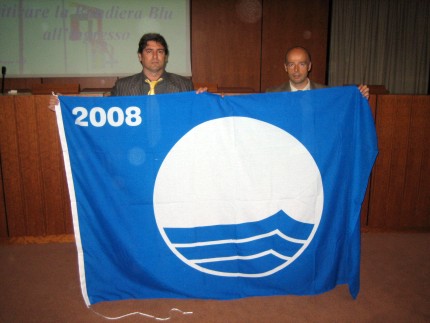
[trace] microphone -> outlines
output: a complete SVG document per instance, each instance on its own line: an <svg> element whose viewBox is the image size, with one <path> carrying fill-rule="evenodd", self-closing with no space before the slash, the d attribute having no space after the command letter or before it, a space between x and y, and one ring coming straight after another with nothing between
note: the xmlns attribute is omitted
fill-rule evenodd
<svg viewBox="0 0 430 323"><path fill-rule="evenodd" d="M4 66L2 66L2 94L4 94L5 87L4 84L6 71L6 67Z"/></svg>

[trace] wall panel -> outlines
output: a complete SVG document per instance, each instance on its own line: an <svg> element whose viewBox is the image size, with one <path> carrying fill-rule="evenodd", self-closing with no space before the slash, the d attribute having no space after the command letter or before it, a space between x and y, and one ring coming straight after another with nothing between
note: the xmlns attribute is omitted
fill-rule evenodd
<svg viewBox="0 0 430 323"><path fill-rule="evenodd" d="M1 162L1 157L0 160L0 238L4 238L8 237L7 221L5 205L4 191L3 188L3 180Z"/></svg>
<svg viewBox="0 0 430 323"><path fill-rule="evenodd" d="M80 90L83 91L93 89L97 89L105 91L109 91L114 86L116 81L119 77L72 77L68 78L64 77L53 77L49 78L43 78L42 80L43 84L80 84ZM139 71L137 69L136 73Z"/></svg>
<svg viewBox="0 0 430 323"><path fill-rule="evenodd" d="M361 223L362 228L365 228L368 224L369 207L370 197L370 192L372 184L372 174L371 174L368 181L368 184L365 195L362 205L361 209L361 213L360 217ZM377 102L377 96L375 95L370 95L369 99L369 103L374 120L375 118Z"/></svg>
<svg viewBox="0 0 430 323"><path fill-rule="evenodd" d="M36 96L24 95L22 96L10 96L0 97L1 155L3 182L5 201L5 213L7 217L8 233L10 237L23 236L41 236L51 234L57 234L72 233L69 199L64 173L64 168L56 124L55 114L47 109L49 96Z"/></svg>
<svg viewBox="0 0 430 323"><path fill-rule="evenodd" d="M21 181L20 156L17 132L17 121L15 105L15 97L9 96L0 97L1 103L0 108L0 137L1 159L3 178L3 183L5 202L5 213L8 218L8 227L9 235L12 236L17 233L26 234L25 208L23 202L24 193Z"/></svg>
<svg viewBox="0 0 430 323"><path fill-rule="evenodd" d="M212 83L217 84L219 88L235 88L239 87L259 92L260 86L260 63L261 41L261 15L258 11L258 7L253 6L254 1L208 0L203 1L191 0L191 14L192 72L192 80L197 83ZM241 3L248 3L251 7L242 6Z"/></svg>
<svg viewBox="0 0 430 323"><path fill-rule="evenodd" d="M65 173L61 146L57 126L55 113L47 110L47 96L35 96L36 117L39 130L38 133L39 155L41 168L42 185L42 189L45 193L43 214L46 222L45 231L47 235L62 233L73 233L73 227L70 209L70 202Z"/></svg>
<svg viewBox="0 0 430 323"><path fill-rule="evenodd" d="M275 86L287 81L288 78L283 65L285 61L285 54L288 48L295 46L302 46L306 48L310 51L312 60L312 68L310 76L313 80L319 83L325 84L327 64L328 44L329 12L329 0L312 0L306 1L296 0L282 1L266 1L263 1L263 22L262 55L261 89L264 93L267 87Z"/></svg>
<svg viewBox="0 0 430 323"><path fill-rule="evenodd" d="M369 227L392 229L412 229L423 228L430 229L430 183L428 139L430 135L430 96L382 95L377 98L376 124L378 136L379 154L373 170L370 206L368 220Z"/></svg>
<svg viewBox="0 0 430 323"><path fill-rule="evenodd" d="M8 198L15 198L15 196L10 194L5 194L10 189L5 182L3 174L6 167L6 165L13 165L13 157L10 156L14 154L13 147L13 139L8 135L12 129L10 129L13 124L10 120L13 116L10 112L12 112L14 102L13 97L2 96L0 99L0 148L0 171L1 181L0 190L1 194L0 209L0 238L5 238L9 236L8 229L6 205ZM9 168L8 171L12 171ZM17 199L20 196L16 196Z"/></svg>
<svg viewBox="0 0 430 323"><path fill-rule="evenodd" d="M42 78L9 78L6 74L4 83L5 89L5 93L6 95L9 90L18 90L18 92L28 92L32 89L35 84L41 84L43 83Z"/></svg>
<svg viewBox="0 0 430 323"><path fill-rule="evenodd" d="M43 196L41 172L40 155L38 140L38 126L36 116L36 111L34 97L30 96L16 96L15 101L16 132L19 155L19 159L20 171L18 180L22 190L22 197L21 202L24 208L25 221L26 235L44 235L45 221L43 214ZM10 216L9 219L14 220Z"/></svg>

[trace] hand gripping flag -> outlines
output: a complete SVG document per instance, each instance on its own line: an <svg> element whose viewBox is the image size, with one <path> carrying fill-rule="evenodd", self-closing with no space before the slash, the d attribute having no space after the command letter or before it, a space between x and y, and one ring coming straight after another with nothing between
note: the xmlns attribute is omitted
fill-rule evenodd
<svg viewBox="0 0 430 323"><path fill-rule="evenodd" d="M360 245L360 210L371 169L377 154L377 143L374 122L367 102L354 86L293 93L275 93L229 96L192 92L151 96L117 97L60 97L60 107L56 110L69 188L83 295L87 305L103 301L126 299L171 298L232 299L253 296L276 295L308 295L322 293L340 284L348 284L353 298L359 293Z"/></svg>

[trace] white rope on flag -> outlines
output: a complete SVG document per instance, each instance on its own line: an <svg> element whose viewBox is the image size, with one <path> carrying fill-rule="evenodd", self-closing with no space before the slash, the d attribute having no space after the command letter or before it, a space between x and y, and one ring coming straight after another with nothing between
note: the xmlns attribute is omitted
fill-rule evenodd
<svg viewBox="0 0 430 323"><path fill-rule="evenodd" d="M156 317L156 316L140 312L134 312L119 316L115 317L112 317L106 316L94 310L90 307L89 307L95 314L109 320L117 320L122 319L129 316L138 315L153 319L159 321L166 321L171 319L171 314L167 317ZM178 312L182 314L183 315L190 315L194 313L192 312L185 312L181 310L176 308L172 308L169 312Z"/></svg>

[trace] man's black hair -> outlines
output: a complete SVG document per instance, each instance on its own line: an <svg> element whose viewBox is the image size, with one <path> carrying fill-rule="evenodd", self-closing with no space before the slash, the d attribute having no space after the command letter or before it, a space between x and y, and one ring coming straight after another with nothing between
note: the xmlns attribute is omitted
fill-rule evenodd
<svg viewBox="0 0 430 323"><path fill-rule="evenodd" d="M163 36L157 33L145 33L141 38L139 42L138 49L138 53L142 53L142 51L146 48L148 41L154 41L161 44L164 48L166 56L170 55L169 54L168 46L166 41Z"/></svg>

